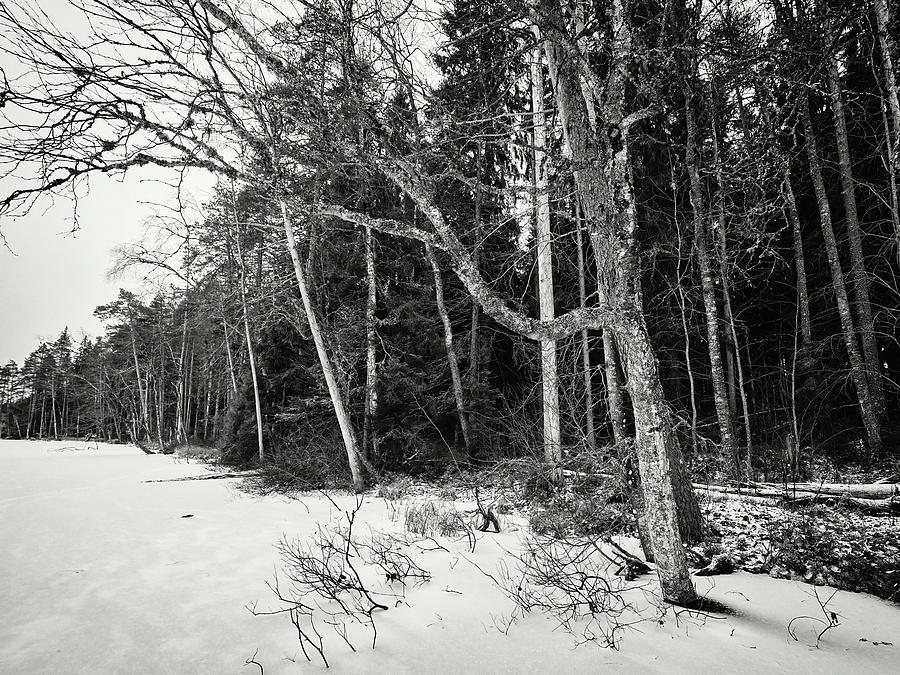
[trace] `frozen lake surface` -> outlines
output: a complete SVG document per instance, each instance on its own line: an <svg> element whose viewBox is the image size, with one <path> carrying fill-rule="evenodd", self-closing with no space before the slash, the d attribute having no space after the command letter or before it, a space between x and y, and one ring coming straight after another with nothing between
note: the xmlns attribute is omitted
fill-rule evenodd
<svg viewBox="0 0 900 675"><path fill-rule="evenodd" d="M287 616L253 616L245 607L256 602L261 610L276 604L265 582L272 579L280 561L274 546L283 536L302 536L339 515L329 500L316 495L297 500L276 496L258 497L238 489L238 480L143 482L209 473L208 467L167 456L149 456L134 447L62 442L0 441L0 672L12 674L47 673L259 673L257 666L244 664L254 653L268 675L325 669L320 663L307 664ZM326 636L326 652L334 672L410 673L591 672L630 673L892 673L900 663L900 608L868 596L839 592L831 602L842 624L827 633L818 650L811 646L818 623L801 620L795 624L800 642L790 639L785 626L796 615L822 616L809 585L744 574L697 579L698 590L734 608L735 616L710 618L668 613L662 625L650 621L625 634L620 651L574 645L573 639L546 617L533 615L512 626L506 636L497 629L514 607L473 563L492 571L506 550L516 550L521 532L510 527L500 535L485 535L472 555L463 544L444 542L450 551L425 554L422 563L434 576L428 584L407 591L406 603L378 615L378 645L374 651L360 640L354 654L334 636ZM359 515L365 526L398 532L384 500L368 497ZM351 497L338 497L342 507L353 502Z"/></svg>

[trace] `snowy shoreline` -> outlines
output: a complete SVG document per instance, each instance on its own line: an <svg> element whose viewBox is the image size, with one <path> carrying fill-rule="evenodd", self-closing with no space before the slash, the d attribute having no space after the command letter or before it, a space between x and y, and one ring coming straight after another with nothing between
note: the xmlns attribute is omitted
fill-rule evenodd
<svg viewBox="0 0 900 675"><path fill-rule="evenodd" d="M267 585L280 565L275 545L282 537L305 537L341 515L325 496L258 496L239 490L239 480L143 482L206 474L208 467L169 456L149 456L131 446L61 442L0 441L0 615L0 673L257 673L257 666L244 663L255 654L267 674L325 668L303 658L293 627L284 615L252 616L247 605L263 609L277 604ZM521 532L484 535L471 554L464 543L441 539L447 550L423 554L418 562L429 570L432 581L406 590L404 601L378 615L378 643L374 650L361 643L353 653L335 636L326 638L328 658L334 672L594 672L607 670L618 673L819 672L888 673L900 658L900 609L870 596L838 591L830 603L841 623L826 634L817 650L812 645L822 625L803 619L792 625L799 642L788 636L787 625L795 616L822 616L810 585L744 573L696 580L698 591L732 608L733 616L702 616L668 609L661 623L647 621L624 633L620 651L580 646L550 618L532 614L508 627L513 604L477 567L489 571L520 546ZM403 530L385 500L368 497L359 513L361 527L394 533ZM352 496L333 496L341 509L352 506ZM655 588L652 574L643 580Z"/></svg>

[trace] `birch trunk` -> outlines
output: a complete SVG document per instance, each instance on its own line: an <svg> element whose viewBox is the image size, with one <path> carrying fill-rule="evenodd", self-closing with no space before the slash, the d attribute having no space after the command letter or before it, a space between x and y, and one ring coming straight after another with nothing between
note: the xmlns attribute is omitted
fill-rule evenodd
<svg viewBox="0 0 900 675"><path fill-rule="evenodd" d="M238 255L239 275L239 286L242 310L244 330L251 375L253 391L257 432L258 456L261 465L265 460L264 439L256 357L250 327L247 297L247 278L243 247L236 206L234 206L235 237Z"/></svg>
<svg viewBox="0 0 900 675"><path fill-rule="evenodd" d="M176 442L186 442L187 439L185 425L185 419L186 393L185 389L186 381L185 363L188 329L187 298L187 290L186 290L184 307L185 313L182 329L181 342L178 363L178 381L176 387Z"/></svg>
<svg viewBox="0 0 900 675"><path fill-rule="evenodd" d="M722 289L724 315L727 339L726 344L730 374L729 379L729 400L732 413L737 412L736 393L740 393L745 432L745 461L744 476L749 479L752 472L752 446L751 423L741 355L740 342L732 309L729 267L727 251L726 230L725 179L720 150L720 139L713 122L714 161L716 173L718 198L717 211L718 220L717 241L718 260ZM735 371L737 378L737 387L735 387Z"/></svg>
<svg viewBox="0 0 900 675"><path fill-rule="evenodd" d="M869 383L870 394L875 413L882 419L885 412L885 402L878 349L862 245L862 234L860 228L846 122L841 93L836 57L832 55L828 60L828 80L834 121L843 199L849 243L851 267L850 277L852 285L862 345L862 351Z"/></svg>
<svg viewBox="0 0 900 675"><path fill-rule="evenodd" d="M136 334L134 323L133 313L130 301L128 301L127 309L129 325L129 331L132 354L140 400L141 412L141 425L146 435L145 438L149 439L151 435L149 424L149 411L148 392L144 385L142 380L136 344Z"/></svg>
<svg viewBox="0 0 900 675"><path fill-rule="evenodd" d="M470 450L470 437L468 420L465 409L465 403L460 372L455 348L451 322L445 304L442 276L431 245L426 244L426 254L433 272L436 304L443 326L445 347L451 375L452 386L459 422L467 452Z"/></svg>
<svg viewBox="0 0 900 675"><path fill-rule="evenodd" d="M539 317L541 321L551 321L555 316L552 268L552 235L550 225L550 210L545 149L547 144L545 124L542 59L540 47L537 47L531 62L531 87L533 127L535 210L536 236L535 240L538 274ZM557 463L562 459L556 340L540 340L541 354L542 409L544 455L546 462Z"/></svg>
<svg viewBox="0 0 900 675"><path fill-rule="evenodd" d="M470 393L475 391L480 381L479 346L480 306L478 302L473 300L471 311L469 348L469 365L468 376ZM475 196L474 213L476 242L473 254L473 261L476 271L480 269L480 249L482 242L483 231L482 220L482 188L481 183L483 146L480 140L477 145Z"/></svg>
<svg viewBox="0 0 900 675"><path fill-rule="evenodd" d="M708 248L708 234L705 221L707 216L703 199L703 190L700 178L700 161L697 154L698 134L693 109L693 96L689 89L685 108L687 131L686 154L685 160L689 175L695 239L695 247L701 278L707 330L708 346L714 403L719 427L722 450L734 478L740 477L741 465L736 442L732 411L729 405L722 355L719 327L719 318L713 273Z"/></svg>
<svg viewBox="0 0 900 675"><path fill-rule="evenodd" d="M369 447L372 440L372 418L375 413L377 404L376 319L377 299L377 289L373 232L371 227L366 227L364 232L365 240L365 254L368 288L365 314L366 328L366 382L364 412L363 435L361 451L365 457L369 457Z"/></svg>
<svg viewBox="0 0 900 675"><path fill-rule="evenodd" d="M342 393L338 385L313 306L307 285L304 268L298 252L286 201L280 198L279 203L281 210L287 248L290 253L298 287L304 307L308 325L315 344L320 363L347 453L353 487L358 493L366 486L360 465L367 460L362 457Z"/></svg>
<svg viewBox="0 0 900 675"><path fill-rule="evenodd" d="M862 419L872 452L880 453L882 446L880 422L872 401L865 366L856 335L835 236L813 128L807 92L803 89L800 95L799 110L803 121L805 137L805 144L809 165L809 170L817 200L822 228L843 335L850 362L851 375L857 391Z"/></svg>
<svg viewBox="0 0 900 675"><path fill-rule="evenodd" d="M812 342L811 322L804 251L799 218L790 173L790 166L787 161L784 168L782 185L788 219L791 225L795 260L796 280L798 292L798 306L801 342L801 348L809 348Z"/></svg>

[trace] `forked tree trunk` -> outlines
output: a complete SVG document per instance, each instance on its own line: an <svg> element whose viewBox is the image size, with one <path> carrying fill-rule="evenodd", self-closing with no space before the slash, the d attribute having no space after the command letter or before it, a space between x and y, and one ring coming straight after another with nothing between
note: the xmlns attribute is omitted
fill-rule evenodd
<svg viewBox="0 0 900 675"><path fill-rule="evenodd" d="M452 388L462 435L468 453L470 449L470 435L460 372L455 347L451 321L445 305L442 275L431 245L426 244L426 254L433 272L436 305L442 322L447 359L451 375Z"/></svg>
<svg viewBox="0 0 900 675"><path fill-rule="evenodd" d="M850 274L859 326L865 364L873 407L879 418L884 417L885 405L881 368L869 291L869 284L866 272L862 244L862 235L859 222L846 121L842 100L836 57L832 55L828 60L828 78L837 144L839 167L849 244L851 268Z"/></svg>
<svg viewBox="0 0 900 675"><path fill-rule="evenodd" d="M723 365L715 281L708 249L708 235L702 185L700 179L700 161L697 153L698 135L693 108L693 96L689 89L685 107L687 132L686 153L685 161L689 175L695 239L695 247L701 279L707 329L708 346L714 403L718 422L722 450L733 478L741 477L741 464L736 442L732 410L729 405L728 395Z"/></svg>
<svg viewBox="0 0 900 675"><path fill-rule="evenodd" d="M535 242L538 276L539 315L541 321L550 321L555 316L552 268L552 236L550 224L550 203L549 199L545 148L547 143L545 124L543 77L541 50L538 45L531 62L531 84L534 150L535 230L536 235ZM556 340L544 340L540 342L541 356L542 410L544 457L546 462L557 463L562 459Z"/></svg>
<svg viewBox="0 0 900 675"><path fill-rule="evenodd" d="M603 124L598 117L596 134L592 128L580 84L582 62L566 28L566 20L557 4L541 3L535 13L543 37L560 118L573 163L577 189L581 199L599 273L598 278L618 312L616 332L623 349L636 426L635 448L646 506L643 523L649 532L664 598L681 605L696 601L682 544L682 533L689 539L699 536L700 512L688 480L663 393L658 368L644 320L637 263L636 219L628 155L628 123L623 112L628 69L632 62L630 10L625 0L613 0L610 12L612 57L601 107Z"/></svg>
<svg viewBox="0 0 900 675"><path fill-rule="evenodd" d="M321 367L340 429L347 454L353 487L358 493L366 487L361 466L363 460L345 403L343 394L335 378L331 362L307 286L305 272L296 244L287 204L284 199L279 199L287 247L291 257L297 283L303 304L309 328L315 344Z"/></svg>
<svg viewBox="0 0 900 675"><path fill-rule="evenodd" d="M851 375L857 391L862 419L872 451L878 453L882 447L880 421L872 401L865 365L856 336L842 268L839 257L837 244L832 224L831 215L815 139L807 92L801 88L799 108L804 127L806 152L808 157L809 169L818 205L822 231L826 246L827 256L831 272L833 286L844 339L850 361Z"/></svg>

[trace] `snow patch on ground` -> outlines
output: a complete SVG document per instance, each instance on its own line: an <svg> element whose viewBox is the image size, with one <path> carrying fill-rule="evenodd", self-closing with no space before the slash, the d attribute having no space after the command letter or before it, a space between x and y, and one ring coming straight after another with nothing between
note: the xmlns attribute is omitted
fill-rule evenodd
<svg viewBox="0 0 900 675"><path fill-rule="evenodd" d="M0 442L0 673L258 673L258 667L244 664L254 653L268 675L325 668L305 662L287 616L253 616L245 607L257 603L258 610L278 605L266 585L280 567L275 544L283 537L304 537L341 515L325 497L313 495L296 500L280 496L257 497L239 489L239 480L143 482L206 474L211 469L170 456L146 455L134 447L74 442ZM805 618L793 623L799 642L788 636L787 625L795 616L822 616L810 585L744 573L696 579L698 590L733 609L734 615L717 619L668 610L662 624L648 621L625 633L619 652L587 645L575 648L573 639L546 616L531 615L502 632L514 606L475 565L491 572L520 547L521 531L506 530L499 535L484 535L471 555L464 544L441 540L450 551L424 554L419 562L433 574L430 583L406 591L406 602L377 615L378 643L374 652L359 639L355 653L327 633L326 654L334 671L358 673L561 672L672 673L890 673L900 664L900 608L869 596L839 591L829 603L842 622L813 647L822 625ZM384 501L369 495L359 514L363 528L397 532L402 527ZM351 508L353 497L334 497L340 508ZM824 599L832 592L826 587L817 590Z"/></svg>

